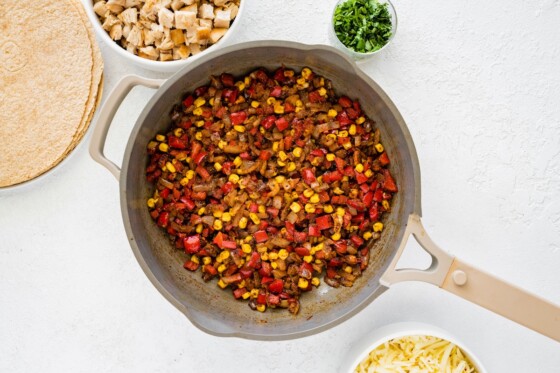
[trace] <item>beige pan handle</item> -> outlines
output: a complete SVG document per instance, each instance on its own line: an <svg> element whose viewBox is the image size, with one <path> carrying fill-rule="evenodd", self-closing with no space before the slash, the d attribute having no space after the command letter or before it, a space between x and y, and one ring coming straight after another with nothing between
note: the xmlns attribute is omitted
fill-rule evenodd
<svg viewBox="0 0 560 373"><path fill-rule="evenodd" d="M104 147L109 128L118 109L128 94L135 86L142 85L147 87L157 89L166 81L159 79L150 79L132 75L128 75L121 79L112 90L104 104L100 110L94 128L89 149L91 157L97 162L107 168L119 181L120 173L120 168L104 155Z"/></svg>
<svg viewBox="0 0 560 373"><path fill-rule="evenodd" d="M380 279L381 285L390 286L395 283L405 281L421 281L431 283L474 303L560 342L560 307L546 300L464 263L442 250L430 239L425 230L418 215L410 215L403 241L395 257L387 270ZM411 233L418 242L432 257L432 264L427 270L409 269L395 269Z"/></svg>

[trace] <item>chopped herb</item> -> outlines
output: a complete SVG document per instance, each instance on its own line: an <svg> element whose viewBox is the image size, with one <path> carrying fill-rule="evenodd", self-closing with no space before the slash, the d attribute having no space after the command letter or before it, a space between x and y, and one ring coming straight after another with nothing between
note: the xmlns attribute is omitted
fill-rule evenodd
<svg viewBox="0 0 560 373"><path fill-rule="evenodd" d="M335 33L340 41L347 47L359 53L370 53L380 49L389 41L392 33L392 24L391 15L387 8L387 3L380 4L377 0L348 0L338 5L335 10L333 20Z"/></svg>

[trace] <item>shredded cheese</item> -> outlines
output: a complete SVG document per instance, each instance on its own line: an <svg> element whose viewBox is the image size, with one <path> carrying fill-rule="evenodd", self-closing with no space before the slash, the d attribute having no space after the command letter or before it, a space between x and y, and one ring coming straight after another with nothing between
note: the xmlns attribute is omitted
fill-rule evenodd
<svg viewBox="0 0 560 373"><path fill-rule="evenodd" d="M390 340L379 346L369 353L367 357L363 359L355 369L354 373L477 373L476 369L461 350L454 344L446 340L431 336L419 335L417 336L408 336Z"/></svg>

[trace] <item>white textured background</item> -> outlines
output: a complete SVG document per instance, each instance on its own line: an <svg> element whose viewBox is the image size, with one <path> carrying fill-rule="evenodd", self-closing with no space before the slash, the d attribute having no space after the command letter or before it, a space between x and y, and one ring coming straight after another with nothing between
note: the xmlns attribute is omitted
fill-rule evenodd
<svg viewBox="0 0 560 373"><path fill-rule="evenodd" d="M444 328L465 342L480 358L490 372L560 372L560 344L431 286L418 283L399 284L347 322L319 335L287 342L259 342L211 337L197 330L157 292L137 265L127 242L121 219L117 182L104 168L92 162L83 143L71 158L48 177L18 191L0 193L0 372L335 372L353 342L383 324L400 321L421 321ZM392 45L378 57L361 65L387 92L402 113L415 140L422 171L424 225L437 243L462 259L559 304L560 299L560 1L395 1L400 26ZM334 1L289 0L247 0L247 10L239 31L228 43L262 39L283 39L315 44L328 44L327 26ZM153 91L136 88L120 109L109 135L107 154L114 160L121 159L130 128ZM101 42L105 63L105 94L127 73L162 76L132 68ZM423 263L422 256L412 252L406 255L409 263Z"/></svg>

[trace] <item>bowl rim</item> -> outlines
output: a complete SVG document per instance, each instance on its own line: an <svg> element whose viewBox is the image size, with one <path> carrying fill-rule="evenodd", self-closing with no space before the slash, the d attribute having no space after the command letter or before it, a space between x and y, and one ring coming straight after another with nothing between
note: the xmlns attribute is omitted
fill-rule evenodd
<svg viewBox="0 0 560 373"><path fill-rule="evenodd" d="M488 373L476 355L458 338L449 332L433 325L419 322L399 322L382 326L367 333L360 339L354 343L348 353L346 359L341 366L340 372L353 373L356 367L369 353L382 344L392 339L415 335L429 335L443 339L455 344L461 349L473 364L479 373Z"/></svg>
<svg viewBox="0 0 560 373"><path fill-rule="evenodd" d="M143 68L155 71L159 71L176 72L182 67L195 60L207 54L208 51L213 51L222 46L231 36L237 28L238 21L244 12L246 0L240 0L238 12L235 18L231 24L228 30L220 40L216 43L207 48L196 55L192 55L183 60L161 61L155 61L143 58L135 54L129 52L116 43L118 42L111 39L108 33L102 27L101 21L93 9L93 0L83 0L83 4L89 19L98 37L114 51L122 57Z"/></svg>
<svg viewBox="0 0 560 373"><path fill-rule="evenodd" d="M390 37L385 45L379 49L375 51L366 53L358 52L347 46L342 43L336 34L334 27L334 14L336 10L339 5L350 0L338 0L333 8L330 18L329 29L332 34L333 43L335 43L337 48L344 50L351 55L357 58L363 58L370 57L380 52L389 46L394 38L397 32L398 26L398 18L395 6L390 0L378 0L378 2L382 4L386 2L389 6L392 17L392 33Z"/></svg>

